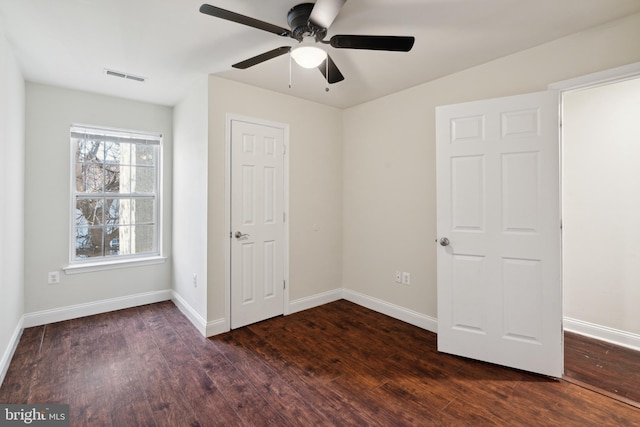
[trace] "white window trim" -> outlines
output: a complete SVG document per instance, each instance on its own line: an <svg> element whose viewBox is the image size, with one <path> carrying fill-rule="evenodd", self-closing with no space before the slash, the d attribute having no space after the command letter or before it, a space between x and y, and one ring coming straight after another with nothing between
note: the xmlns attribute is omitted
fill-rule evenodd
<svg viewBox="0 0 640 427"><path fill-rule="evenodd" d="M69 237L69 263L61 269L69 275L117 269L131 267L160 264L164 263L167 258L163 255L164 251L163 246L164 239L163 232L163 185L164 175L163 152L163 134L157 133L91 125L72 123L69 130L76 128L85 128L93 130L113 131L119 133L134 133L138 135L147 135L160 138L157 165L157 191L156 195L157 201L157 252L146 254L109 258L101 258L97 260L75 260L75 247L71 243L75 240L74 227L74 217L72 213L75 211L74 198L75 174L70 173L70 184ZM70 143L70 171L75 162L75 151Z"/></svg>
<svg viewBox="0 0 640 427"><path fill-rule="evenodd" d="M63 271L68 275L87 273L101 271L117 269L129 267L134 267L150 265L163 264L167 258L163 256L154 255L152 256L140 257L124 259L117 259L99 262L84 262L71 264L63 267Z"/></svg>

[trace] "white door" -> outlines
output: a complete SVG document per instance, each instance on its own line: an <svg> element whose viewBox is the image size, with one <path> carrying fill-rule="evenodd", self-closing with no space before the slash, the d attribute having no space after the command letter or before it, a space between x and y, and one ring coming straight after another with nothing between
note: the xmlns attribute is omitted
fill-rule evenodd
<svg viewBox="0 0 640 427"><path fill-rule="evenodd" d="M444 352L561 378L563 369L562 320L559 130L559 94L554 91L438 107L436 111L437 140L437 222L438 350Z"/></svg>
<svg viewBox="0 0 640 427"><path fill-rule="evenodd" d="M284 129L238 120L231 120L231 127L231 328L237 328L283 314L284 298Z"/></svg>

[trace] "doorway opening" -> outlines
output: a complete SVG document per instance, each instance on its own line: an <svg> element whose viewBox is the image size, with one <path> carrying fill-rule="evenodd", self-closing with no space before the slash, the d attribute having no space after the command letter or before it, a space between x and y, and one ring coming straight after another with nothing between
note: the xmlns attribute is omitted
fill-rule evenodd
<svg viewBox="0 0 640 427"><path fill-rule="evenodd" d="M636 389L640 379L640 237L640 224L637 220L640 210L640 99L640 77L562 92L562 194L563 226L563 273L565 348L565 379L584 385L640 407L640 392Z"/></svg>

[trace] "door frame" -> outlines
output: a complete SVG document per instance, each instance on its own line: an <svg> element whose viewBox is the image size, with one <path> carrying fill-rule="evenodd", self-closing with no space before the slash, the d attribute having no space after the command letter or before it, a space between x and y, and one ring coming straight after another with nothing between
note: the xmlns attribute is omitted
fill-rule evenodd
<svg viewBox="0 0 640 427"><path fill-rule="evenodd" d="M547 89L559 91L560 113L560 120L559 139L561 158L560 168L561 200L561 222L563 219L562 205L564 196L563 193L563 185L562 150L563 142L562 133L562 115L564 94L570 92L597 87L620 82L632 79L640 78L640 61L622 66L609 69L550 84ZM564 302L563 304L563 315L562 322L564 331L566 323L566 319L564 313ZM561 252L561 269L564 255L564 252ZM561 232L561 243L564 243L564 236ZM562 277L562 286L564 289L564 277Z"/></svg>
<svg viewBox="0 0 640 427"><path fill-rule="evenodd" d="M283 227L284 259L283 274L286 285L283 294L283 315L290 314L289 302L290 298L290 282L289 278L290 256L290 232L289 228L290 220L289 210L290 200L290 181L289 154L290 150L289 143L289 124L262 119L231 113L227 113L225 117L225 202L225 237L227 241L224 252L225 272L225 303L225 331L231 331L231 238L226 235L231 236L232 230L231 225L231 168L232 164L231 153L231 141L232 121L241 121L264 126L274 127L282 130L284 135L284 146L283 177L284 181L283 208L285 217Z"/></svg>

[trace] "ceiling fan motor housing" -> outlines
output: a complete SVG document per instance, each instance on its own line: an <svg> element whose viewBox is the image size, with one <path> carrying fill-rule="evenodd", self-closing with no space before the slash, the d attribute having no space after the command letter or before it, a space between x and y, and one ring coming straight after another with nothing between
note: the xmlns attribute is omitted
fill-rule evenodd
<svg viewBox="0 0 640 427"><path fill-rule="evenodd" d="M315 5L312 3L302 3L291 8L287 15L287 20L292 32L293 37L299 41L302 41L305 36L314 36L319 40L323 39L326 34L326 29L314 25L308 20Z"/></svg>

